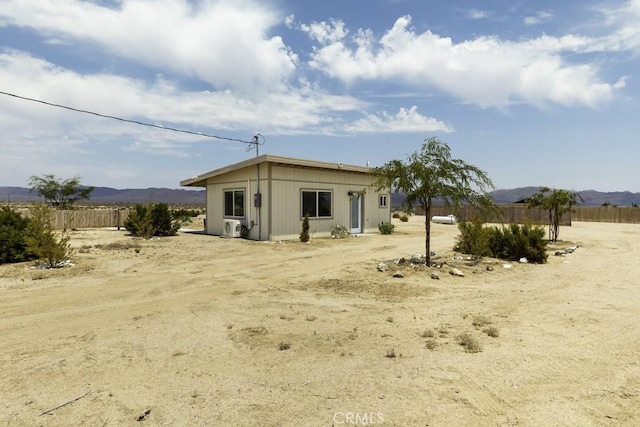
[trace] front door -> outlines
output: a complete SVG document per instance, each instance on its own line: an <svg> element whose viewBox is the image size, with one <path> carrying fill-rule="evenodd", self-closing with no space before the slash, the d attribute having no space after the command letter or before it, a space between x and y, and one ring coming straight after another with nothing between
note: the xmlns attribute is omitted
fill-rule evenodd
<svg viewBox="0 0 640 427"><path fill-rule="evenodd" d="M351 196L350 221L350 232L353 234L360 234L362 231L361 217L362 203L362 196L356 194Z"/></svg>

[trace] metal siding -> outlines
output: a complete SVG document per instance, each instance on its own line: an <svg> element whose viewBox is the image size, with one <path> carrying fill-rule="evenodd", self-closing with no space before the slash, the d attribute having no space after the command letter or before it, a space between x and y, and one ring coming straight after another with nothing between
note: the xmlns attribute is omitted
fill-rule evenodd
<svg viewBox="0 0 640 427"><path fill-rule="evenodd" d="M317 169L262 163L260 167L260 191L262 195L262 207L259 211L253 204L253 195L257 190L257 166L255 165L207 179L207 234L221 235L224 217L223 190L235 188L244 188L246 200L244 224L249 226L248 221L256 221L247 238L255 240L280 240L297 239L302 228L301 207L301 189L332 191L333 217L325 219L310 219L310 237L329 236L332 229L338 224L349 228L350 204L349 191L361 192L365 191L362 210L362 226L365 233L377 233L380 222L390 222L391 218L390 205L385 209L378 208L378 196L371 187L374 180L371 175L346 171Z"/></svg>

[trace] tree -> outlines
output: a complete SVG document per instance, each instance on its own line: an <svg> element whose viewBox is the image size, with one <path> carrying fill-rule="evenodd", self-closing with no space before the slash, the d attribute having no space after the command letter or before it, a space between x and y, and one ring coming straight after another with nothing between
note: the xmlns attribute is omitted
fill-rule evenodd
<svg viewBox="0 0 640 427"><path fill-rule="evenodd" d="M67 180L57 179L54 175L50 174L41 177L35 176L31 176L30 180L31 192L36 191L49 204L57 209L63 210L72 208L75 203L80 200L88 200L95 187L86 187L80 185L80 176L76 176Z"/></svg>
<svg viewBox="0 0 640 427"><path fill-rule="evenodd" d="M23 262L34 258L34 254L29 252L25 238L25 232L29 223L29 219L23 217L18 213L6 206L0 207L0 264L6 263Z"/></svg>
<svg viewBox="0 0 640 427"><path fill-rule="evenodd" d="M549 212L548 220L549 228L549 240L553 242L557 241L559 234L559 227L562 216L567 212L571 211L573 206L583 201L582 197L576 193L567 190L559 189L551 189L547 187L542 187L539 191L530 197L528 208L539 207Z"/></svg>
<svg viewBox="0 0 640 427"><path fill-rule="evenodd" d="M374 168L374 173L377 177L377 191L387 188L392 189L396 192L402 192L407 196L404 203L411 211L415 205L423 206L425 214L425 233L426 264L430 265L431 255L430 246L431 224L431 211L434 201L440 200L447 206L458 207L464 202L477 206L488 208L492 204L486 190L494 186L484 171L461 160L452 158L449 146L435 138L428 138L423 144L421 150L410 155L406 162L399 160L393 160L386 163L381 167Z"/></svg>

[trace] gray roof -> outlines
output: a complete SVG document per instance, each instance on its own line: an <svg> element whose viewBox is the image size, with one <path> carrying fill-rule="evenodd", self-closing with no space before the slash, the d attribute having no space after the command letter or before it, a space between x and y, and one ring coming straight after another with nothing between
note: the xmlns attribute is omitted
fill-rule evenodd
<svg viewBox="0 0 640 427"><path fill-rule="evenodd" d="M230 165L184 180L180 182L180 186L202 187L206 187L207 179L234 171L263 163L270 163L310 168L350 172L357 173L370 174L373 170L368 167L336 163L324 162L294 158L266 154L255 157Z"/></svg>

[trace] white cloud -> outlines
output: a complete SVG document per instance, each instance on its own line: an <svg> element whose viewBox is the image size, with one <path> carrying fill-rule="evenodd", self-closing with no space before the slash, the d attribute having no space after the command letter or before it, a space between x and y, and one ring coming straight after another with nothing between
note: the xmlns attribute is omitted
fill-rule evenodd
<svg viewBox="0 0 640 427"><path fill-rule="evenodd" d="M443 122L433 118L424 116L417 112L417 107L414 106L409 109L402 108L395 114L390 114L385 111L375 114L369 114L364 118L356 121L346 126L345 129L350 132L359 133L415 133L438 132L450 132L454 130Z"/></svg>
<svg viewBox="0 0 640 427"><path fill-rule="evenodd" d="M36 2L25 2L17 0L3 0L0 24L29 28L48 38L53 43L92 44L107 53L153 67L160 66L175 73L197 78L217 89L231 88L247 93L267 87L274 91L295 71L296 57L278 36L267 36L270 29L282 22L282 18L262 2L250 0L206 0L195 2L168 0L143 1L122 0L115 9L80 0L67 0L61 9L58 0L40 0Z"/></svg>
<svg viewBox="0 0 640 427"><path fill-rule="evenodd" d="M472 9L467 12L467 15L470 19L475 20L485 19L489 17L490 13L489 12L484 10Z"/></svg>
<svg viewBox="0 0 640 427"><path fill-rule="evenodd" d="M529 26L543 24L551 21L554 17L552 13L547 11L538 11L535 15L526 17L524 19L524 23Z"/></svg>
<svg viewBox="0 0 640 427"><path fill-rule="evenodd" d="M599 79L597 66L589 64L573 64L563 59L562 54L566 51L573 52L586 50L594 43L593 39L569 35L558 38L543 36L537 39L512 42L489 36L454 43L450 38L442 37L429 31L417 33L410 29L411 17L405 16L398 19L392 28L376 41L367 30L359 30L349 46L344 40L334 41L327 37L320 39L324 42L312 55L310 66L349 84L357 80L380 81L401 81L419 87L436 87L456 97L464 102L485 107L507 107L511 104L525 102L541 107L551 104L567 106L576 105L595 107L612 99L614 86ZM336 30L335 26L327 26Z"/></svg>

